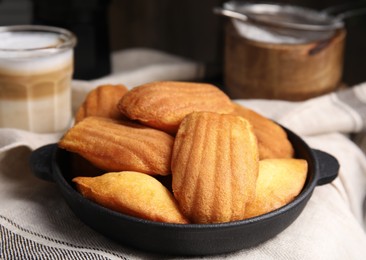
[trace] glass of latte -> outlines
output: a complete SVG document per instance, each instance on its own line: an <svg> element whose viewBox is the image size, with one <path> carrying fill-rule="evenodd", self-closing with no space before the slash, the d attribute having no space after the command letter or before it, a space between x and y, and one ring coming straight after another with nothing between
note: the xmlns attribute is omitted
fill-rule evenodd
<svg viewBox="0 0 366 260"><path fill-rule="evenodd" d="M76 37L70 32L65 29L47 26L29 25L12 26L0 27L0 127L13 128L17 128L39 133L47 133L61 131L66 129L70 125L72 117L71 108L71 82L73 71L73 52L76 42Z"/></svg>

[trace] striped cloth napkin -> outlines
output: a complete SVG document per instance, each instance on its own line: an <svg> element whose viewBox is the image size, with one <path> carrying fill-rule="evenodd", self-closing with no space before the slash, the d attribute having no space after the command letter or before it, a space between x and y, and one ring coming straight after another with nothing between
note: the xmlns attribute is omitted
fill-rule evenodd
<svg viewBox="0 0 366 260"><path fill-rule="evenodd" d="M197 257L197 259L313 259L365 259L366 253L365 215L364 204L366 193L366 83L349 89L301 102L291 102L275 100L235 100L280 123L302 136L311 147L325 151L337 158L341 166L338 178L330 184L316 187L312 196L304 211L292 225L274 238L256 247L224 255L216 256ZM35 149L49 143L57 142L62 133L46 134L37 134L19 130L2 128L0 132L0 259L176 259L186 259L180 256L171 257L136 250L110 240L85 225L77 218L66 204L55 184L38 179L32 175L28 163L30 153ZM93 86L87 82L74 82L74 107L78 106L85 95ZM193 80L195 76L188 73L182 80ZM163 79L160 70L156 79ZM177 62L177 66L190 66ZM124 83L122 75L117 79ZM150 74L149 81L155 77Z"/></svg>

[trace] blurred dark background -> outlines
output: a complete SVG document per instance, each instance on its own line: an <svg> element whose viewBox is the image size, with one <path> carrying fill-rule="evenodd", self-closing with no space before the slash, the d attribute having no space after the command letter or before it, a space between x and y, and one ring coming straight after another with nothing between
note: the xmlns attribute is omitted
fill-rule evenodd
<svg viewBox="0 0 366 260"><path fill-rule="evenodd" d="M97 78L110 73L110 60L109 53L113 51L136 47L144 47L157 49L188 58L206 64L208 69L206 76L208 80L220 80L222 76L223 44L223 26L226 19L215 15L212 11L213 7L222 5L226 1L216 0L188 0L184 1L168 0L69 0L0 0L0 25L22 24L31 23L54 25L70 29L79 37L79 43L76 50L76 68L75 77L82 79ZM343 82L351 86L366 80L366 14L354 17L345 20L347 33ZM313 8L319 10L332 6L355 3L363 1L322 0L293 0L289 1L279 0L271 2L285 3ZM254 2L267 2L265 1L250 1Z"/></svg>

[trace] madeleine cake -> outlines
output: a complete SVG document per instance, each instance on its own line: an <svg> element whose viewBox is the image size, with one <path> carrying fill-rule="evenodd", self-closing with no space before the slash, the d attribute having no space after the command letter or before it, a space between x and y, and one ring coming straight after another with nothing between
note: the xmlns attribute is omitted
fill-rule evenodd
<svg viewBox="0 0 366 260"><path fill-rule="evenodd" d="M229 113L233 111L233 105L228 96L214 85L201 83L164 81L162 82L154 82L145 84L134 88L123 96L118 105L119 110L127 117L131 119L136 120L144 124L170 133L175 134L183 118L190 113L196 111L208 111L222 113Z"/></svg>
<svg viewBox="0 0 366 260"><path fill-rule="evenodd" d="M254 132L258 140L259 154L260 159L275 158L292 158L294 155L294 150L290 142L284 129L277 124L271 120L250 109L235 103L235 108L233 114L240 116L248 120L252 124Z"/></svg>
<svg viewBox="0 0 366 260"><path fill-rule="evenodd" d="M252 217L264 214L279 208L289 203L301 192L306 180L308 168L307 161L302 159L284 158L286 159L269 159L261 160L259 164L259 173L256 186L256 192L255 199L247 205L247 208L245 214L246 218Z"/></svg>
<svg viewBox="0 0 366 260"><path fill-rule="evenodd" d="M194 223L212 223L225 222L244 219L246 204L254 198L256 182L258 171L258 152L257 141L250 123L245 119L238 116L208 112L193 112L184 118L179 128L174 144L172 160L172 187L175 196L183 213Z"/></svg>
<svg viewBox="0 0 366 260"><path fill-rule="evenodd" d="M120 119L124 117L119 111L117 107L118 102L122 97L128 90L124 85L114 85L108 84L106 85L102 85L90 91L86 97L83 103L79 108L75 116L75 123L79 122L86 117L90 116L94 116L105 117L113 119Z"/></svg>
<svg viewBox="0 0 366 260"><path fill-rule="evenodd" d="M99 117L87 117L67 131L65 135L60 140L58 145L62 148L80 155L99 168L108 171L137 171L149 174L155 174L166 175L171 173L171 157L174 140L172 136L162 131L137 124L126 121L119 121L111 119Z"/></svg>
<svg viewBox="0 0 366 260"><path fill-rule="evenodd" d="M162 222L175 223L180 223L184 224L188 223L187 219L183 216L178 207L175 199L171 193L158 181L154 178L146 174L137 172L125 171L121 172L115 172L107 173L103 175L95 177L77 177L72 180L81 194L85 197L103 206L118 212L145 219Z"/></svg>

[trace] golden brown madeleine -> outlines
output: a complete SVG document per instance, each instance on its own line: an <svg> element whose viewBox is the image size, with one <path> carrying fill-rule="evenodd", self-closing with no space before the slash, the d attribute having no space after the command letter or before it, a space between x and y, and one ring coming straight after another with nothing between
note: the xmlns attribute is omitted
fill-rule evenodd
<svg viewBox="0 0 366 260"><path fill-rule="evenodd" d="M250 109L235 103L235 108L233 114L241 116L249 121L252 125L258 141L259 153L260 159L275 158L292 158L294 155L294 150L292 145L288 139L285 130L277 124L271 120L265 117Z"/></svg>
<svg viewBox="0 0 366 260"><path fill-rule="evenodd" d="M284 159L271 159L261 160L259 164L259 173L256 188L256 196L254 200L247 205L246 213L245 214L246 218L252 217L267 213L283 206L291 202L301 191L306 181L308 167L306 161L302 159L286 158Z"/></svg>
<svg viewBox="0 0 366 260"><path fill-rule="evenodd" d="M105 117L113 119L120 119L124 117L119 111L117 107L118 102L122 97L128 90L124 85L101 85L94 89L89 92L85 100L78 110L75 116L75 123L79 122L84 118L90 116L96 116Z"/></svg>
<svg viewBox="0 0 366 260"><path fill-rule="evenodd" d="M162 131L126 121L120 121L99 117L88 117L83 120L74 126L63 136L59 142L60 147L75 153L79 154L99 168L108 171L122 171L124 170L137 171L149 174L157 174L166 175L171 173L170 166L171 156L174 138L168 134Z"/></svg>
<svg viewBox="0 0 366 260"><path fill-rule="evenodd" d="M118 105L120 111L130 119L137 120L144 124L170 133L175 134L183 118L188 114L194 111L208 111L222 113L229 113L233 111L233 105L225 93L216 87L210 84L186 82L180 82L164 81L162 82L155 82L144 84L133 89L124 95Z"/></svg>
<svg viewBox="0 0 366 260"><path fill-rule="evenodd" d="M154 178L143 173L127 171L122 172L115 172L109 173L96 177L77 177L73 179L79 192L85 197L107 208L126 214L137 217L154 221L173 223L189 223L179 210L175 199L171 193L158 181Z"/></svg>
<svg viewBox="0 0 366 260"><path fill-rule="evenodd" d="M185 117L180 126L174 144L172 160L172 185L174 194L183 213L194 223L212 223L225 222L244 219L246 204L254 198L256 182L258 171L258 150L256 138L248 121L238 116L208 112L195 112Z"/></svg>

